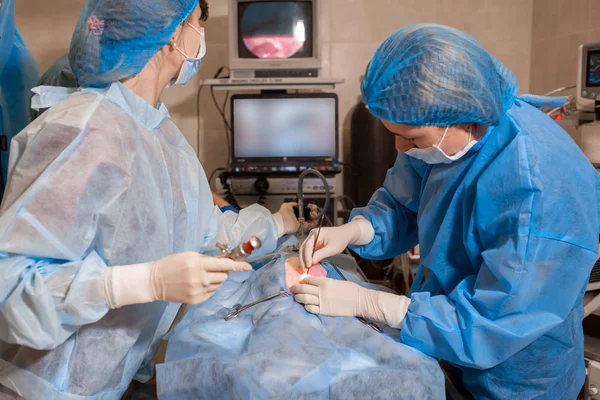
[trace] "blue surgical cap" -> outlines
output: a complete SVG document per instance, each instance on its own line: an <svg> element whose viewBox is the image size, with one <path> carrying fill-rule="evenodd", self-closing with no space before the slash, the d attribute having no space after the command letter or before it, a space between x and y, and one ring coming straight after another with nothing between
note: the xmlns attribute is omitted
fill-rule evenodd
<svg viewBox="0 0 600 400"><path fill-rule="evenodd" d="M392 122L416 126L451 126L461 124L479 123L488 126L495 126L513 103L519 87L515 75L479 45L473 37L456 29L436 24L417 24L405 27L395 32L378 48L368 66L361 88L363 101L375 117Z"/></svg>
<svg viewBox="0 0 600 400"><path fill-rule="evenodd" d="M193 11L198 4L198 0L87 0L75 29L70 48L69 59L71 67L81 87L103 87L115 82L138 74L152 57L164 46L169 43L175 30Z"/></svg>

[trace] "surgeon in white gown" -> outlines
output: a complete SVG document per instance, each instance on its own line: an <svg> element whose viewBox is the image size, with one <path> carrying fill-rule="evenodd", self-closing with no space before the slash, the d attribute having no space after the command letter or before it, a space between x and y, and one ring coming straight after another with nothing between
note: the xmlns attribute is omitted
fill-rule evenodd
<svg viewBox="0 0 600 400"><path fill-rule="evenodd" d="M133 378L143 381L152 377L152 357L182 303L197 304L210 298L231 272L251 269L248 264L214 257L216 242L235 244L257 234L263 241L262 253L274 249L279 236L297 231L298 223L288 203L276 215L259 206L251 206L238 214L215 207L206 175L195 154L159 99L163 89L173 84L186 84L198 69L205 51L204 32L199 23L207 17L206 0L158 2L151 0L87 0L71 43L70 62L81 88L66 97L64 88L38 88L34 102L42 107L53 106L15 137L12 143L8 185L0 212L0 398L51 399L120 399Z"/></svg>

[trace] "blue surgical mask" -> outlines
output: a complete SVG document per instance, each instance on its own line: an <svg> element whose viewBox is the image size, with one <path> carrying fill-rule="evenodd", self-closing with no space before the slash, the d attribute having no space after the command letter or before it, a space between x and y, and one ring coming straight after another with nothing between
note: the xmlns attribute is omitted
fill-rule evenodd
<svg viewBox="0 0 600 400"><path fill-rule="evenodd" d="M185 22L200 35L201 41L199 51L197 57L193 58L187 56L183 51L178 48L174 42L171 43L175 50L185 57L185 59L177 78L172 80L167 86L167 88L176 85L184 85L191 81L197 72L201 67L202 59L206 53L206 45L204 27L199 30L188 22Z"/></svg>
<svg viewBox="0 0 600 400"><path fill-rule="evenodd" d="M469 140L467 145L462 150L451 156L446 155L444 151L440 147L448 131L449 127L446 128L440 142L436 145L424 149L418 148L412 148L404 153L412 157L423 161L428 164L432 164L451 163L461 158L477 143L477 140L472 140L472 125L469 128Z"/></svg>

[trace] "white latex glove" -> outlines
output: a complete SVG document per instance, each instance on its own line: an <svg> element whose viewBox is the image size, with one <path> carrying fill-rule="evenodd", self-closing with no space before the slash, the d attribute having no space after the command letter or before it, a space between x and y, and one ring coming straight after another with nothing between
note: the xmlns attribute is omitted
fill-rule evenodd
<svg viewBox="0 0 600 400"><path fill-rule="evenodd" d="M321 277L306 277L301 283L291 287L290 291L294 293L297 302L305 305L305 309L310 313L331 316L337 316L362 317L377 322L383 323L393 328L400 328L408 310L411 300L404 296L366 289L352 282L342 281Z"/></svg>
<svg viewBox="0 0 600 400"><path fill-rule="evenodd" d="M203 302L210 298L228 277L229 272L235 271L239 272L252 270L251 266L244 262L238 262L225 258L208 257L194 252L187 252L168 256L154 262L130 265L110 267L105 270L105 297L110 308L117 308L132 304L139 304L162 300L175 303L196 304Z"/></svg>
<svg viewBox="0 0 600 400"><path fill-rule="evenodd" d="M277 230L278 237L282 237L283 235L296 233L300 227L300 222L296 217L293 208L297 206L297 203L291 202L282 204L278 212L273 215ZM306 231L313 228L317 225L315 220L318 215L318 209L316 205L311 205L311 216L305 216L306 222L305 227Z"/></svg>
<svg viewBox="0 0 600 400"><path fill-rule="evenodd" d="M300 259L302 267L306 269L326 258L342 253L348 245L352 244L359 245L367 244L374 238L374 230L370 222L362 217L357 217L348 223L338 227L323 227L319 234L317 229L313 229L308 236L302 245L300 251ZM315 247L315 238L318 232L318 241L316 245L317 249L313 255L313 250Z"/></svg>

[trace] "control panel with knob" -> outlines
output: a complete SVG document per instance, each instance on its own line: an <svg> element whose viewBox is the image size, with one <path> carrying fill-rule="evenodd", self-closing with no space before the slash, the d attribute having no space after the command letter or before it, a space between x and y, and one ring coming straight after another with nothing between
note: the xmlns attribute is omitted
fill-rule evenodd
<svg viewBox="0 0 600 400"><path fill-rule="evenodd" d="M266 177L258 177L254 183L254 188L258 194L266 194L268 191L269 187L269 183Z"/></svg>

